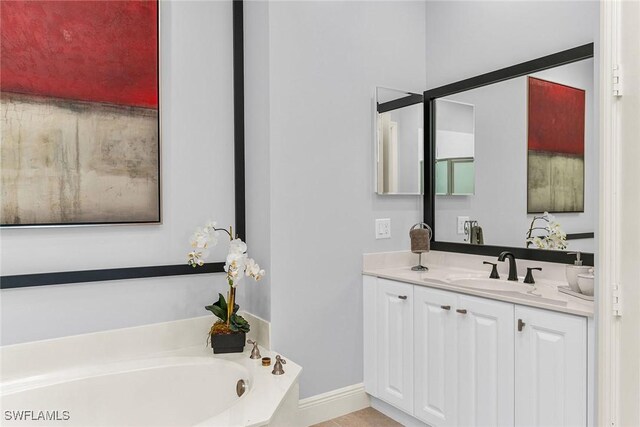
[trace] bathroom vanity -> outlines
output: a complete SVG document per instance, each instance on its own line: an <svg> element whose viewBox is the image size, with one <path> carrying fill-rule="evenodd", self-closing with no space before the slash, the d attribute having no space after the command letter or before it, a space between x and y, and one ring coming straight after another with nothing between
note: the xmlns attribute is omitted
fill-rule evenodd
<svg viewBox="0 0 640 427"><path fill-rule="evenodd" d="M560 293L556 287L563 284L565 265L525 260L517 260L521 274L518 282L506 280L507 263L497 263L501 279L489 279L490 270L482 261L496 262L493 257L431 251L424 262L430 269L425 272L410 271L418 257L409 253L365 254L363 274L364 314L364 384L368 394L387 403L429 426L486 425L499 426L546 425L592 425L593 337L593 303ZM544 267L535 277L536 284L524 284L522 275L526 267Z"/></svg>

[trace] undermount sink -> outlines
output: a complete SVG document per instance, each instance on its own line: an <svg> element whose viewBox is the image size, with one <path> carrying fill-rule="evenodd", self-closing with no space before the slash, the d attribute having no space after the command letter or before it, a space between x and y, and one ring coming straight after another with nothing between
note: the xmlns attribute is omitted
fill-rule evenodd
<svg viewBox="0 0 640 427"><path fill-rule="evenodd" d="M465 276L463 277L453 277L447 278L447 282L453 285L483 290L494 291L506 291L527 292L533 289L533 285L499 279L493 279L481 277L473 277Z"/></svg>

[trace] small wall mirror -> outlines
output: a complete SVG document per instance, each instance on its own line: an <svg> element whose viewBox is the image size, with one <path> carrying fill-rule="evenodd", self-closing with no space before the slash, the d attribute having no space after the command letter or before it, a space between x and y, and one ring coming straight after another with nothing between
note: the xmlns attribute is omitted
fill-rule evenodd
<svg viewBox="0 0 640 427"><path fill-rule="evenodd" d="M474 146L475 117L474 105L445 99L436 99L435 104L435 122L436 140L435 176L436 195L473 195L475 191Z"/></svg>
<svg viewBox="0 0 640 427"><path fill-rule="evenodd" d="M375 186L377 194L386 195L419 195L423 193L424 138L423 131L423 96L409 92L379 87L376 90L376 109L374 121L376 126L375 141L376 163L375 167L376 173Z"/></svg>

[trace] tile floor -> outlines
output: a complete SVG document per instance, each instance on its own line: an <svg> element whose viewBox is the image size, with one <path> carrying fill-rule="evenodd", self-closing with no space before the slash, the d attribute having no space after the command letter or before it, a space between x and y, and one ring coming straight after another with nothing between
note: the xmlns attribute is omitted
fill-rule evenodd
<svg viewBox="0 0 640 427"><path fill-rule="evenodd" d="M393 427L403 426L402 425L383 414L370 407L333 419L310 427Z"/></svg>

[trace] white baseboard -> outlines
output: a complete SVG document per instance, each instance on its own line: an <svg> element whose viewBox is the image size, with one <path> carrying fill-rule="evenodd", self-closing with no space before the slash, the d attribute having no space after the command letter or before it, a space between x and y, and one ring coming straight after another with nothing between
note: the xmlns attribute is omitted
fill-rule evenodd
<svg viewBox="0 0 640 427"><path fill-rule="evenodd" d="M300 425L304 426L308 426L326 421L356 411L366 408L370 406L370 399L364 388L364 384L360 383L300 400L299 405L299 417Z"/></svg>

